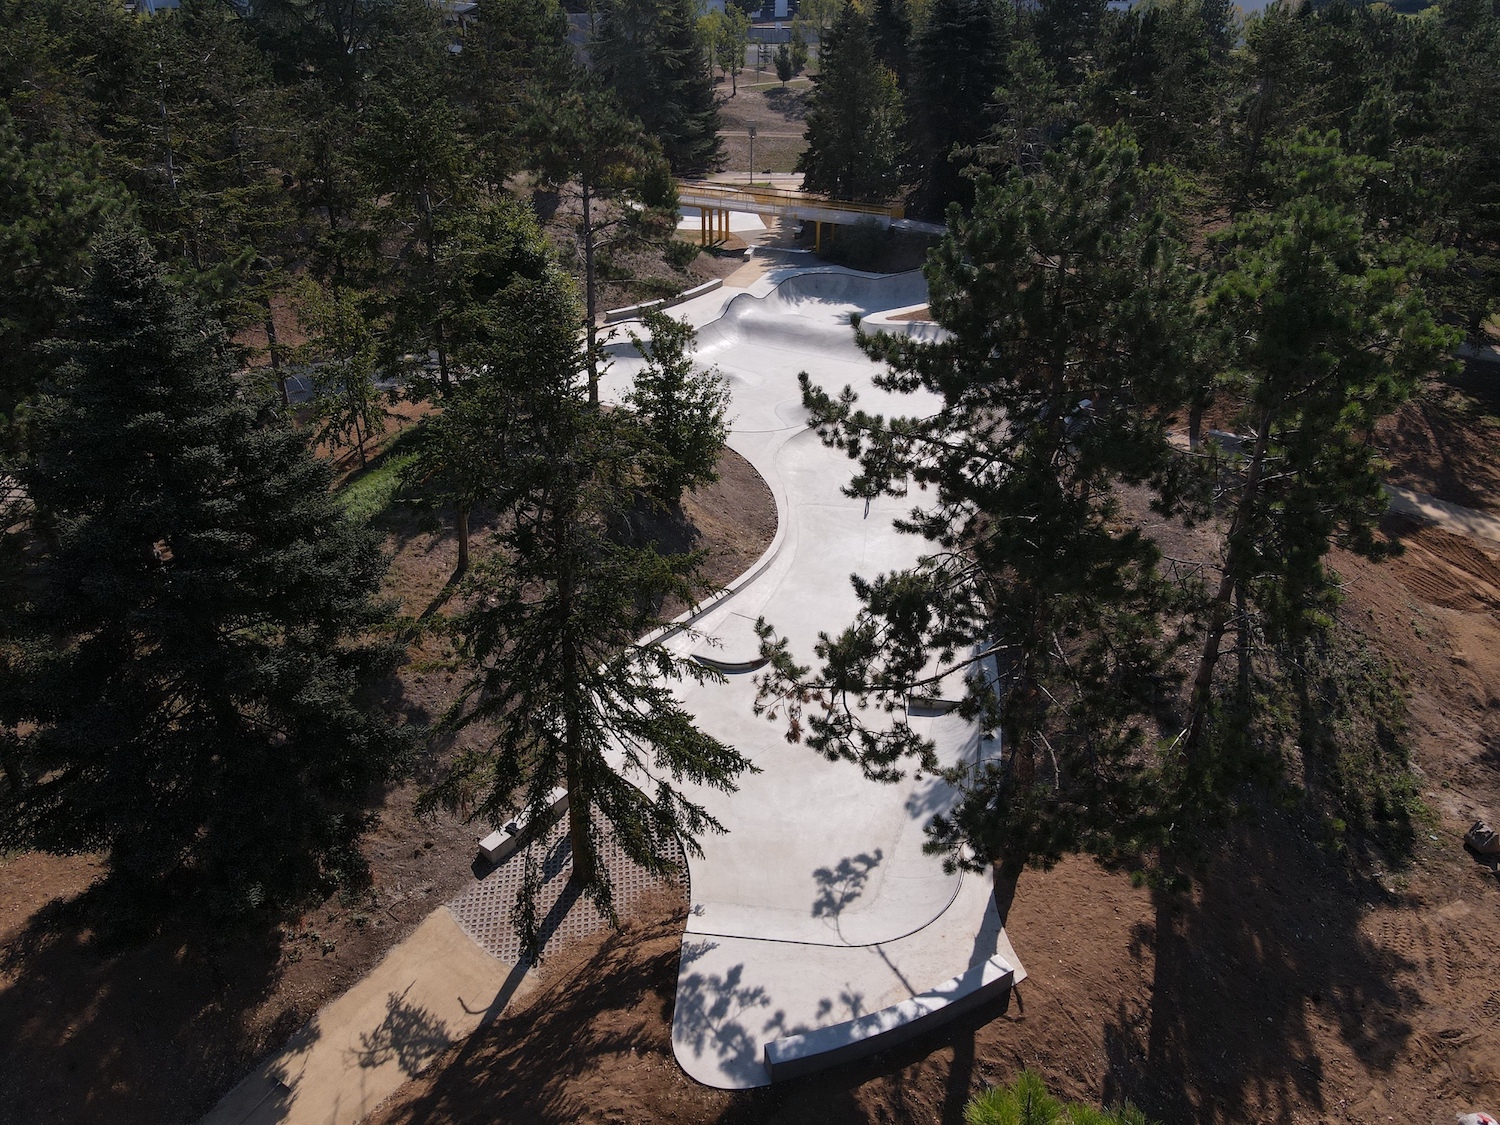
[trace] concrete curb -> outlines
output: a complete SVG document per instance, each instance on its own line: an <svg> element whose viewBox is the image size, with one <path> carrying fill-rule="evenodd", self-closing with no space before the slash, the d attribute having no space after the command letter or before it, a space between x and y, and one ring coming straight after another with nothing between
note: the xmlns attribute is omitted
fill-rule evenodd
<svg viewBox="0 0 1500 1125"><path fill-rule="evenodd" d="M702 296L723 286L723 278L717 278L684 291L674 297L662 298L612 310L607 310L604 315L605 323L612 324L638 317L644 313L674 306Z"/></svg>

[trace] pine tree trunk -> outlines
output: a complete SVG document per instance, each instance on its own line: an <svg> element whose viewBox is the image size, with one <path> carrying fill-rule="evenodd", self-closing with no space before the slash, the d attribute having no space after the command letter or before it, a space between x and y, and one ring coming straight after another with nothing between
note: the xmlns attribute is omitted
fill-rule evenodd
<svg viewBox="0 0 1500 1125"><path fill-rule="evenodd" d="M424 240L432 279L436 282L437 275L435 253L435 236L432 205L430 193L424 190L420 194L419 199L424 221ZM435 347L437 352L441 385L446 392L451 386L443 322L440 315L432 325Z"/></svg>
<svg viewBox="0 0 1500 1125"><path fill-rule="evenodd" d="M263 299L265 314L264 325L267 336L269 360L275 381L283 406L289 408L290 404L286 380L281 368L281 358L278 338L270 296L266 294Z"/></svg>
<svg viewBox="0 0 1500 1125"><path fill-rule="evenodd" d="M1221 652L1223 639L1242 580L1241 570L1250 545L1247 541L1247 525L1250 513L1258 499L1262 480L1265 456L1274 415L1269 412L1261 418L1251 462L1230 530L1224 570L1219 587L1210 605L1209 622L1192 691L1189 724L1184 736L1184 748L1191 762L1197 755L1205 724L1215 671Z"/></svg>
<svg viewBox="0 0 1500 1125"><path fill-rule="evenodd" d="M592 196L589 181L585 178L582 183L582 215L584 246L588 363L588 392L590 405L597 406L599 401L598 379L599 375L596 351L597 338L596 315L595 252L591 210Z"/></svg>
<svg viewBox="0 0 1500 1125"><path fill-rule="evenodd" d="M581 775L583 749L581 745L579 723L582 710L587 704L581 698L584 689L585 671L582 665L584 658L575 643L572 610L575 578L573 560L577 496L576 481L563 486L553 518L554 543L560 557L558 580L559 622L564 634L559 654L565 679L564 732L565 776L569 799L569 828L572 857L573 877L582 887L590 886L598 880L597 861L589 829L591 799Z"/></svg>
<svg viewBox="0 0 1500 1125"><path fill-rule="evenodd" d="M467 571L470 560L470 541L469 522L470 510L468 504L460 503L457 508L456 517L456 529L458 544L458 558L454 578L461 576Z"/></svg>
<svg viewBox="0 0 1500 1125"><path fill-rule="evenodd" d="M351 411L351 417L356 440L356 444L361 470L368 468L365 450L365 439L360 422L360 414L357 402L354 397L352 387L346 387L346 393L349 399Z"/></svg>

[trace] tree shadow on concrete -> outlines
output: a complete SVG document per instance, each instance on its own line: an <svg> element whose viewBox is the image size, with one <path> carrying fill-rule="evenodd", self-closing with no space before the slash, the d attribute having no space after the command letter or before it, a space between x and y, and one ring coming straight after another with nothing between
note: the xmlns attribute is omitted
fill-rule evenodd
<svg viewBox="0 0 1500 1125"><path fill-rule="evenodd" d="M838 931L842 912L863 896L874 871L884 859L883 849L877 848L873 852L844 857L833 866L816 869L812 874L818 890L811 908L813 917L829 919Z"/></svg>
<svg viewBox="0 0 1500 1125"><path fill-rule="evenodd" d="M452 1044L454 1036L445 1021L435 1017L425 1008L407 1003L406 997L410 984L405 992L388 994L385 1019L372 1031L360 1034L360 1049L353 1052L355 1064L361 1068L377 1068L394 1059L403 1073L409 1077L415 1076L438 1054Z"/></svg>
<svg viewBox="0 0 1500 1125"><path fill-rule="evenodd" d="M683 912L680 907L646 923L626 922L621 931L607 931L599 942L549 960L538 991L520 1011L504 1013L444 1057L410 1099L388 1111L382 1121L407 1123L475 1121L546 1123L574 1122L600 1109L589 1098L613 1068L676 1066L661 1054L663 1010L669 1012L676 981ZM653 1113L642 1111L626 1115L633 1120L652 1120Z"/></svg>
<svg viewBox="0 0 1500 1125"><path fill-rule="evenodd" d="M1157 891L1154 924L1140 926L1134 940L1153 952L1155 965L1151 1004L1143 1014L1117 1010L1104 1035L1109 1068L1103 1091L1107 1103L1132 1100L1154 1118L1172 1122L1213 1122L1250 1117L1268 1123L1289 1123L1308 1108L1331 1113L1323 1098L1324 1062L1317 1049L1316 1029L1333 1027L1364 1065L1378 1073L1402 1053L1413 1030L1403 1013L1419 1001L1413 989L1397 982L1413 965L1399 955L1377 947L1361 932L1361 919L1386 896L1378 883L1358 881L1286 816L1268 813L1228 827L1222 853L1210 863L1190 893Z"/></svg>

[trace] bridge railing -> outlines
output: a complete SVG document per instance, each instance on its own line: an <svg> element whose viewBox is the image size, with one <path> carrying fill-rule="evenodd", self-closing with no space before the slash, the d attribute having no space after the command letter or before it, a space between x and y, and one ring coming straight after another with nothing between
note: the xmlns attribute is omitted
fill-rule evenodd
<svg viewBox="0 0 1500 1125"><path fill-rule="evenodd" d="M892 219L904 218L904 206L900 204L875 204L841 200L813 193L783 190L771 187L742 187L717 183L685 181L679 185L679 194L687 205L696 205L700 200L735 210L737 203L744 211L778 213L813 208Z"/></svg>

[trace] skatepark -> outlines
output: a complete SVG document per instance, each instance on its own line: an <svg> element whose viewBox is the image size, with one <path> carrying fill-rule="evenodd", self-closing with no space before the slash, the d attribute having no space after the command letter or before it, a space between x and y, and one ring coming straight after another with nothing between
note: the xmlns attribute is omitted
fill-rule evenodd
<svg viewBox="0 0 1500 1125"><path fill-rule="evenodd" d="M840 268L773 267L747 289L722 288L670 310L698 328L698 362L719 369L732 391L729 445L759 470L777 499L779 532L760 562L666 642L724 673L724 682L685 686L682 696L705 730L751 757L761 772L741 778L738 793L689 790L728 830L702 839L703 856L690 858L690 902L673 1018L674 1053L688 1075L719 1089L753 1087L883 1048L1004 989L1024 975L995 912L988 875L944 871L942 858L923 854L924 826L956 797L940 780L912 771L897 785L869 781L849 762L834 763L786 737L786 723L753 715L759 648L754 626L762 617L786 638L798 663L810 663L819 632L835 633L851 621L858 606L849 575L869 577L916 562L923 544L891 526L905 503L884 497L867 504L841 493L855 466L807 427L797 377L804 370L831 392L852 385L868 409L908 413L929 406L917 396L887 396L871 384L878 369L856 346L849 316L857 312L869 329L931 333L931 323L890 319L926 304L921 274L865 275ZM992 746L938 699L893 715L935 742L943 765L974 760ZM642 362L633 347L617 341L604 395L618 400Z"/></svg>

